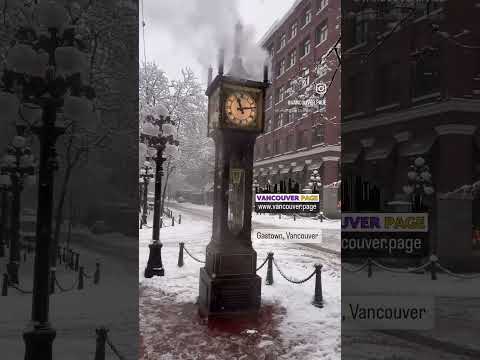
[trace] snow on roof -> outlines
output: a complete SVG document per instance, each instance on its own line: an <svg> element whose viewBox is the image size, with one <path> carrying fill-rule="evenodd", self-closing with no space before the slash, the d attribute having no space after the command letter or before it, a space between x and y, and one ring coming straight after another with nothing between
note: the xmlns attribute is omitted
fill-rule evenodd
<svg viewBox="0 0 480 360"><path fill-rule="evenodd" d="M341 180L337 180L339 181L336 181L330 184L323 186L326 188L338 188L341 184Z"/></svg>
<svg viewBox="0 0 480 360"><path fill-rule="evenodd" d="M448 193L444 194L443 194L442 198L447 199L469 199L476 198L480 197L480 181L478 181L470 185L464 185Z"/></svg>
<svg viewBox="0 0 480 360"><path fill-rule="evenodd" d="M295 10L297 7L303 0L296 0L292 6L290 8L284 15L284 16L279 19L276 20L259 41L259 45L263 47L267 41L271 36L271 35L279 29L286 21Z"/></svg>

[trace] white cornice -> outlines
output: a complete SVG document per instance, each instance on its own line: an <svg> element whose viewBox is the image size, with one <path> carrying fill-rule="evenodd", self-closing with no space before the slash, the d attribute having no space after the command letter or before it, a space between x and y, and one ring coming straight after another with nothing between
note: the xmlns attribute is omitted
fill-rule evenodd
<svg viewBox="0 0 480 360"><path fill-rule="evenodd" d="M336 156L326 156L321 159L325 162L330 161L338 161L340 157Z"/></svg>
<svg viewBox="0 0 480 360"><path fill-rule="evenodd" d="M373 146L375 142L375 139L373 138L365 138L360 140L361 143L364 148L368 148Z"/></svg>
<svg viewBox="0 0 480 360"><path fill-rule="evenodd" d="M408 141L411 137L411 132L407 131L403 131L405 132L400 132L395 134L394 137L398 143L404 142Z"/></svg>
<svg viewBox="0 0 480 360"><path fill-rule="evenodd" d="M398 123L405 122L418 118L429 116L441 113L456 111L459 112L467 112L480 113L480 100L455 98L453 98L447 101L432 103L421 105L400 111L391 113L384 113L373 117L349 121L342 123L342 133L349 133L357 131L364 130L381 126L386 126Z"/></svg>
<svg viewBox="0 0 480 360"><path fill-rule="evenodd" d="M452 134L459 135L473 135L476 130L476 126L457 124L449 124L445 125L436 126L435 131L440 135L448 135Z"/></svg>
<svg viewBox="0 0 480 360"><path fill-rule="evenodd" d="M283 161L292 161L302 157L311 156L328 152L340 152L342 148L338 145L327 145L327 146L315 148L306 151L302 151L287 155L283 155L270 159L258 161L254 163L254 167L262 166Z"/></svg>

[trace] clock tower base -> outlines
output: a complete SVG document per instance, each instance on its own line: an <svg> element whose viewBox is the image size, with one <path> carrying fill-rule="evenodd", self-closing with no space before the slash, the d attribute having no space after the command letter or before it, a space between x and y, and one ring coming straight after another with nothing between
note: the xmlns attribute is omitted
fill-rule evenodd
<svg viewBox="0 0 480 360"><path fill-rule="evenodd" d="M200 268L199 311L201 316L213 318L216 317L231 317L237 315L245 316L254 315L259 311L261 302L261 279L257 274L245 275L236 275L217 277L213 277L207 272L205 268Z"/></svg>

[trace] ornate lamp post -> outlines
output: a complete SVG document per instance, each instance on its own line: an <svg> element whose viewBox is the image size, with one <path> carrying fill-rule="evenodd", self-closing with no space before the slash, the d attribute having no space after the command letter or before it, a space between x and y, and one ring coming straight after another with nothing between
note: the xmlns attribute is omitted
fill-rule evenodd
<svg viewBox="0 0 480 360"><path fill-rule="evenodd" d="M421 211L424 207L424 199L427 197L432 195L435 191L432 185L432 178L429 167L421 156L414 160L412 166L411 164L407 174L408 178L408 185L403 186L403 190L406 195L410 197L413 211Z"/></svg>
<svg viewBox="0 0 480 360"><path fill-rule="evenodd" d="M314 193L320 191L320 187L322 186L321 179L318 170L313 170L313 172L310 178L310 182L308 183L309 187L311 187Z"/></svg>
<svg viewBox="0 0 480 360"><path fill-rule="evenodd" d="M75 26L68 24L69 15L65 7L57 2L43 1L35 7L33 14L35 27L21 27L17 33L16 42L8 52L2 78L4 94L2 96L9 99L10 112L16 116L20 102L24 108L38 111L40 118L28 124L40 139L39 180L33 295L31 326L24 334L26 347L25 360L43 359L52 360L52 344L56 334L49 322L49 293L52 232L53 194L54 172L57 167L55 146L57 138L65 132L65 124L60 113L61 108L65 118L82 120L93 115L93 107L90 101L95 97L93 89L85 84L89 62L83 51L87 46L75 32Z"/></svg>
<svg viewBox="0 0 480 360"><path fill-rule="evenodd" d="M140 228L147 224L148 202L148 188L150 180L154 177L152 172L153 168L149 161L145 161L143 166L140 170L140 180L143 185L143 192L142 201L143 199L142 206L143 206L142 213L142 218Z"/></svg>
<svg viewBox="0 0 480 360"><path fill-rule="evenodd" d="M164 271L161 259L161 249L162 245L159 240L159 233L162 226L161 220L162 204L162 189L163 163L168 159L164 156L172 156L176 153L179 142L175 139L176 135L175 123L171 120L165 107L160 106L156 109L159 114L158 119L149 114L145 120L144 131L142 140L150 147L156 150L155 159L155 197L154 204L153 227L152 242L149 246L150 251L149 258L145 272L145 277L149 278L155 275L164 276Z"/></svg>
<svg viewBox="0 0 480 360"><path fill-rule="evenodd" d="M11 234L11 238L9 262L7 265L7 269L9 276L9 281L15 284L19 284L18 273L20 258L20 238L19 234L20 226L21 194L26 180L30 180L30 183L34 178L34 164L33 157L30 150L26 145L26 139L21 136L16 136L13 140L11 146L7 149L7 153L4 157L0 172L9 176L13 198L10 218L11 222L10 228Z"/></svg>
<svg viewBox="0 0 480 360"><path fill-rule="evenodd" d="M7 214L8 204L8 193L11 189L11 181L10 176L4 174L0 174L0 180L1 202L1 207L0 230L0 257L5 257L6 233Z"/></svg>

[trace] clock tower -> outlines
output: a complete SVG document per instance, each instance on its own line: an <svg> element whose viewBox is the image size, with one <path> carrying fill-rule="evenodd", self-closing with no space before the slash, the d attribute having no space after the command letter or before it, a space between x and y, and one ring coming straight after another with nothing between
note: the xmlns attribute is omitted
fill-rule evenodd
<svg viewBox="0 0 480 360"><path fill-rule="evenodd" d="M224 51L220 50L218 75L209 84L206 94L209 98L208 107L208 132L215 142L214 206L213 211L212 238L206 249L206 265L200 271L199 298L200 314L209 317L256 313L260 307L261 289L261 279L256 273L257 254L252 246L251 233L252 191L254 150L255 138L264 130L264 110L265 90L268 86L268 70L265 65L263 82L249 79L239 55L241 43L241 25L236 26L235 51L232 67L228 74L223 74Z"/></svg>

